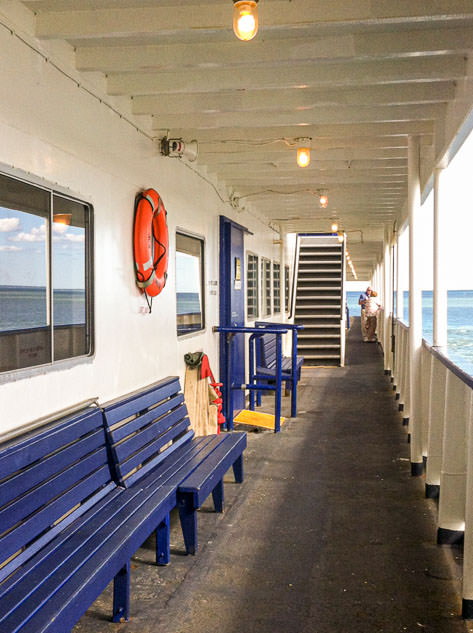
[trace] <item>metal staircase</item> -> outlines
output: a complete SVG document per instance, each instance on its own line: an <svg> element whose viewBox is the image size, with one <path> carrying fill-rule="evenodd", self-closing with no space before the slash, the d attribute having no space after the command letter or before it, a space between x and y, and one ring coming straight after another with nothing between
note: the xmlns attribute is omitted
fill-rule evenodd
<svg viewBox="0 0 473 633"><path fill-rule="evenodd" d="M344 243L340 243L337 236L312 234L298 236L295 277L297 281L295 291L294 323L303 325L304 329L300 332L298 342L298 354L304 357L304 365L344 365L345 322L344 279L345 264L344 259Z"/></svg>

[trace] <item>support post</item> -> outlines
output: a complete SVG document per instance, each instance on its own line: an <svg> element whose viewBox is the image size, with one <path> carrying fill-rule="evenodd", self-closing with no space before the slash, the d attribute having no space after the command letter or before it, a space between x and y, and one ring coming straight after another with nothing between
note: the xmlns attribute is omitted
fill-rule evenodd
<svg viewBox="0 0 473 633"><path fill-rule="evenodd" d="M398 319L403 320L403 311L404 307L403 302L403 290L401 280L401 273L400 250L400 237L399 232L396 243L396 315Z"/></svg>
<svg viewBox="0 0 473 633"><path fill-rule="evenodd" d="M447 248L446 241L447 237L445 224L447 220L445 219L446 211L445 204L442 203L442 180L443 168L436 168L434 171L434 234L433 265L433 345L445 353L447 345L447 297L446 260Z"/></svg>
<svg viewBox="0 0 473 633"><path fill-rule="evenodd" d="M411 473L415 476L423 474L422 435L422 425L420 417L421 404L420 397L420 356L422 341L422 295L420 279L420 261L422 236L420 222L421 191L420 186L420 142L419 137L410 136L408 142L408 205L409 227L409 355L410 369L409 373L410 415L410 447Z"/></svg>
<svg viewBox="0 0 473 633"><path fill-rule="evenodd" d="M385 373L390 373L392 369L391 356L391 322L390 320L392 311L391 302L391 237L389 231L385 230L384 249L384 274L383 285L384 289L383 296L383 302L382 304L384 309L383 314L384 319L383 338L384 364Z"/></svg>

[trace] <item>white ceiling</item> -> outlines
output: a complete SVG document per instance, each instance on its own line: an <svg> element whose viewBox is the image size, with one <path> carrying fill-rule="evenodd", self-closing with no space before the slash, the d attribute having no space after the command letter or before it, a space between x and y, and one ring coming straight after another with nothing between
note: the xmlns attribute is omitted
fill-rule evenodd
<svg viewBox="0 0 473 633"><path fill-rule="evenodd" d="M253 210L290 231L326 231L334 217L348 233L349 247L360 277L368 276L379 252L385 226L392 226L403 210L407 192L407 135L420 135L425 172L449 139L445 138L449 113L456 110L467 76L473 43L473 0L259 0L260 32L252 42L241 42L232 35L232 0L154 0L27 0L23 4L36 13L36 36L41 40L67 40L74 48L77 71L105 74L108 95L130 99L133 114L148 119L157 138L168 132L171 137L199 140L198 166L204 166L230 188L241 207L250 201ZM296 167L294 138L311 137L312 163L306 170ZM319 209L317 190L327 190L330 202L326 209Z"/></svg>

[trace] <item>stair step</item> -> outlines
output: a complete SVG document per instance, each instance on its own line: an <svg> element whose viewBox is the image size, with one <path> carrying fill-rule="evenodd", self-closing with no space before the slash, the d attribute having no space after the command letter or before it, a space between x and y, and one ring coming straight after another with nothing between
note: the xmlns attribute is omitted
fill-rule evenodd
<svg viewBox="0 0 473 633"><path fill-rule="evenodd" d="M323 345L325 344L315 345L306 345L302 344L304 345L298 345L298 349L303 350L311 350L318 351L316 350L335 349L340 349L340 344L331 344Z"/></svg>
<svg viewBox="0 0 473 633"><path fill-rule="evenodd" d="M316 360L320 361L328 359L335 359L339 360L340 359L340 355L327 354L315 355L306 355L305 353L304 358L304 363L307 361Z"/></svg>
<svg viewBox="0 0 473 633"><path fill-rule="evenodd" d="M305 310L314 309L319 310L324 309L334 312L332 311L340 312L339 306L338 305L316 304L307 304L301 305L297 302L296 306L296 310L299 309Z"/></svg>

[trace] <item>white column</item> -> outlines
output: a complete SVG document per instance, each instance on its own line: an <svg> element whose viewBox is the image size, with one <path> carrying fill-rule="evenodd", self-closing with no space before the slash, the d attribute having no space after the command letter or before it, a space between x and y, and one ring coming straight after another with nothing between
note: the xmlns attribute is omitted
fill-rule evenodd
<svg viewBox="0 0 473 633"><path fill-rule="evenodd" d="M416 475L423 474L422 436L422 422L420 418L421 405L420 398L420 354L422 342L422 294L420 282L420 265L422 234L419 217L421 203L420 178L420 146L419 137L409 137L408 144L408 202L409 230L409 333L410 390L410 425L411 441L410 445L411 461L411 474Z"/></svg>
<svg viewBox="0 0 473 633"><path fill-rule="evenodd" d="M285 322L286 320L285 301L286 297L285 276L285 263L286 241L286 231L283 224L280 224L279 229L280 239L279 243L280 249L280 290L281 312L281 321Z"/></svg>
<svg viewBox="0 0 473 633"><path fill-rule="evenodd" d="M384 356L384 366L385 372L390 372L392 368L391 357L391 321L390 319L392 310L391 305L392 298L391 287L391 237L389 231L385 230L384 249L384 273L383 288L384 286L383 300L382 304L384 309L384 326L383 330L384 336L383 344Z"/></svg>
<svg viewBox="0 0 473 633"><path fill-rule="evenodd" d="M447 221L446 217L447 211L446 205L442 200L442 180L443 168L438 168L434 170L434 237L433 260L433 346L447 349L447 296L446 259L448 248L446 243L447 237L446 225Z"/></svg>
<svg viewBox="0 0 473 633"><path fill-rule="evenodd" d="M403 289L401 284L400 275L401 271L400 256L400 252L399 233L397 234L396 249L396 292L397 296L396 305L396 314L397 318L402 320L403 316Z"/></svg>
<svg viewBox="0 0 473 633"><path fill-rule="evenodd" d="M410 448L411 458L411 471L413 475L420 475L423 471L422 440L422 426L420 418L420 355L422 340L422 296L420 282L420 260L422 235L419 217L421 202L420 179L420 145L418 137L409 137L408 144L408 207L409 229L409 422L411 438Z"/></svg>

